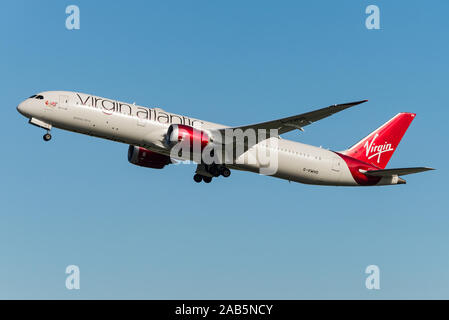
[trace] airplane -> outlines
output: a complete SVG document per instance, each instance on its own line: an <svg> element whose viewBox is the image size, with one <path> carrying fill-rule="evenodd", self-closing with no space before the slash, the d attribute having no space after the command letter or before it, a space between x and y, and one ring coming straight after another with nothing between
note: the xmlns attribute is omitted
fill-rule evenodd
<svg viewBox="0 0 449 320"><path fill-rule="evenodd" d="M407 183L401 176L435 169L426 167L419 167L386 169L387 164L416 114L402 111L348 149L340 151L333 151L282 138L281 135L294 130L304 131L304 127L346 109L367 102L366 100L334 105L297 115L266 122L236 127L227 126L167 112L160 108L151 108L77 92L63 91L46 91L31 96L17 106L18 112L29 119L29 123L46 130L43 140L47 141L51 140L51 128L57 128L128 144L128 161L132 164L148 168L161 169L170 164L193 160L197 165L193 181L209 183L218 176L229 177L232 169L268 175L294 182L317 185L342 186L367 186L394 185ZM235 132L243 133L243 139L236 139L237 135L227 140L228 134ZM187 152L180 152L180 145L191 147ZM253 131L256 138L250 138Z"/></svg>

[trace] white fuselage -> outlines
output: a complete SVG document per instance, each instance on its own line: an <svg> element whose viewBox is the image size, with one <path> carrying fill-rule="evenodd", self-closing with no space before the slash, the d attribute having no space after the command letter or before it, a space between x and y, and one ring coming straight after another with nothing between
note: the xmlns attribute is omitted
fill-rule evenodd
<svg viewBox="0 0 449 320"><path fill-rule="evenodd" d="M168 128L172 124L182 124L207 130L226 128L226 126L171 113L158 108L148 108L132 104L81 93L62 91L51 91L40 93L44 99L27 99L18 106L19 112L31 119L35 119L53 127L142 147L163 154L170 155L170 150L164 143L164 138ZM308 184L331 185L358 185L345 162L337 153L327 150L293 141L277 138L269 138L277 140L277 170L269 175L288 180ZM238 162L228 165L229 168L254 172L260 172L262 165L257 160L251 163ZM265 143L258 143L239 157L250 157L265 148Z"/></svg>

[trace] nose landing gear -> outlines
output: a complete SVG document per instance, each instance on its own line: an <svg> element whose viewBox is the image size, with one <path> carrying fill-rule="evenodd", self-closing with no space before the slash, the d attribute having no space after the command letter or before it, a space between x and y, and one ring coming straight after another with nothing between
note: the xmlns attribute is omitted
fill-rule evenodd
<svg viewBox="0 0 449 320"><path fill-rule="evenodd" d="M52 127L52 125L41 120L34 118L30 118L29 121L29 123L40 128L47 130L47 133L43 136L43 140L46 141L50 141L52 137L50 133L50 131Z"/></svg>
<svg viewBox="0 0 449 320"><path fill-rule="evenodd" d="M52 137L50 133L50 131L49 131L43 136L43 140L46 141L50 141Z"/></svg>

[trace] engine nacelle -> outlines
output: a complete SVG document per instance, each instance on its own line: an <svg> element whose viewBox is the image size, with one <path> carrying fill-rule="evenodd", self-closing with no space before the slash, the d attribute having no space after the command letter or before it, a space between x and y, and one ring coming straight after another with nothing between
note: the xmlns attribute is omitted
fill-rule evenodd
<svg viewBox="0 0 449 320"><path fill-rule="evenodd" d="M162 154L157 153L141 147L130 145L128 151L128 161L133 164L144 167L157 169L161 169L165 166L171 163L170 157Z"/></svg>
<svg viewBox="0 0 449 320"><path fill-rule="evenodd" d="M209 143L211 139L207 133L203 131L193 127L185 125L179 124L172 124L168 129L166 136L166 145L171 147L180 142L186 142L190 149L199 151L203 150Z"/></svg>

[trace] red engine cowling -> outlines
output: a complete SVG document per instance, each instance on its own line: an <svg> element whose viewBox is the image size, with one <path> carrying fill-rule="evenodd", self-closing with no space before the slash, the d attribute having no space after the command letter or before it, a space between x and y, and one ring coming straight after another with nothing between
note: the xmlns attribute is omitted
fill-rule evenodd
<svg viewBox="0 0 449 320"><path fill-rule="evenodd" d="M203 131L190 126L179 124L171 124L167 132L166 139L166 144L169 146L173 146L177 143L183 141L187 141L192 151L193 150L197 150L198 147L202 150L208 145L210 141L210 137L207 133Z"/></svg>
<svg viewBox="0 0 449 320"><path fill-rule="evenodd" d="M133 164L144 167L157 169L161 169L165 166L171 163L171 160L169 156L163 155L149 150L141 147L130 145L128 151L128 161Z"/></svg>

